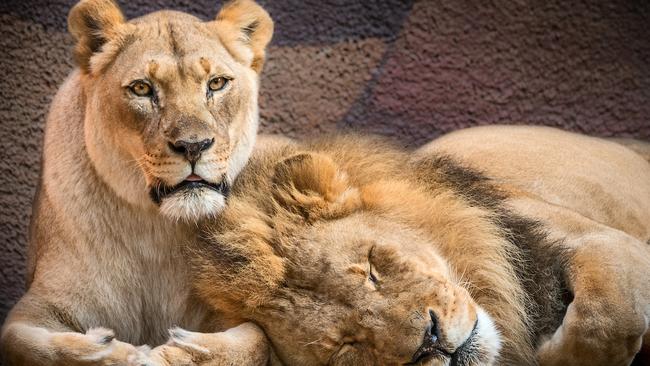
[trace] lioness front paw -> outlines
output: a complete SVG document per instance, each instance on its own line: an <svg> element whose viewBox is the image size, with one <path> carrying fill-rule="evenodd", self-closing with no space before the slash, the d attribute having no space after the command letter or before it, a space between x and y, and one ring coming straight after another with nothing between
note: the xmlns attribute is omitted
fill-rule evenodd
<svg viewBox="0 0 650 366"><path fill-rule="evenodd" d="M133 345L116 340L113 331L103 328L91 328L85 333L64 332L58 333L52 333L50 336L50 343L56 351L60 358L71 365L129 365L129 359L138 354L138 349Z"/></svg>
<svg viewBox="0 0 650 366"><path fill-rule="evenodd" d="M167 344L179 348L192 356L192 359L198 362L204 361L215 358L216 354L209 347L214 349L216 345L220 348L227 348L227 344L216 344L217 339L210 339L215 336L212 334L206 334L188 331L178 327L169 330L170 338ZM218 352L218 349L213 350Z"/></svg>
<svg viewBox="0 0 650 366"><path fill-rule="evenodd" d="M246 323L227 331L218 333L202 333L189 331L179 328L170 329L170 338L167 344L154 348L149 355L150 360L162 366L181 365L219 366L224 365L265 365L269 356L269 345L263 332L256 325Z"/></svg>

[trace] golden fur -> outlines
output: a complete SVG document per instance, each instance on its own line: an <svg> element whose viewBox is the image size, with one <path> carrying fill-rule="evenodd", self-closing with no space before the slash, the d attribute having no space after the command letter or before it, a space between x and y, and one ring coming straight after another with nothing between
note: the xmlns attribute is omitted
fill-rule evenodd
<svg viewBox="0 0 650 366"><path fill-rule="evenodd" d="M279 144L256 152L234 186L230 202L218 220L207 224L205 239L189 253L195 268L195 286L204 299L236 322L252 320L266 330L278 363L293 365L340 365L405 364L417 356L433 312L443 355L425 359L425 364L485 365L489 364L596 365L627 365L639 349L650 313L650 251L645 243L650 237L650 194L629 202L629 195L641 195L650 190L650 165L633 152L613 143L552 130L494 126L494 130L473 129L444 137L411 155L372 139L348 137L303 144ZM598 215L605 210L615 211L611 223L589 221L587 214ZM580 196L573 193L600 185L607 196ZM557 201L552 204L539 193L550 186ZM608 176L592 171L613 164ZM557 179L580 174L583 181L571 176L571 185ZM563 149L583 151L562 156ZM470 167L481 168L492 180ZM632 185L619 192L619 184Z"/></svg>
<svg viewBox="0 0 650 366"><path fill-rule="evenodd" d="M132 345L160 345L169 338L168 328L177 325L197 331L214 332L224 328L212 312L196 300L187 285L186 268L181 257L181 246L195 237L195 220L216 214L222 209L227 187L246 162L254 144L258 121L257 95L266 46L274 28L267 12L250 0L227 2L215 20L205 22L182 12L160 11L127 22L112 0L83 0L69 12L69 30L76 40L75 57L78 67L61 87L51 107L46 127L41 185L35 202L29 253L28 291L10 313L2 332L2 352L9 365L39 365L124 364L152 358L163 364L188 357L176 344L192 345L181 340L187 332L176 328L169 343L148 353ZM249 346L265 344L255 327L247 325L227 333L203 335L209 343L224 345L216 340L243 332L259 338ZM194 174L203 180L175 193L170 189ZM232 358L237 361L237 352L248 352L246 347L234 348ZM208 141L195 151L193 142ZM227 352L218 347L209 351Z"/></svg>

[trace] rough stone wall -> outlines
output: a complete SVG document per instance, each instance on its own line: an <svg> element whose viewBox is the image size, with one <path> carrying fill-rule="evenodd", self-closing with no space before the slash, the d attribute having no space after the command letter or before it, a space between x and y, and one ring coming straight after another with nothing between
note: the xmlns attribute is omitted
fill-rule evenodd
<svg viewBox="0 0 650 366"><path fill-rule="evenodd" d="M281 133L296 137L349 128L392 136L408 145L418 145L445 132L468 126L496 123L523 123L544 124L601 136L622 136L650 139L650 2L646 0L545 0L493 1L331 0L260 0L276 21L276 32L263 78L261 101L262 131ZM0 322L23 291L24 255L33 194L38 180L44 119L50 100L72 66L70 51L73 43L66 31L66 15L74 0L6 0L0 3L0 302ZM220 5L218 0L118 0L128 18L166 7L186 11L207 19L214 18Z"/></svg>

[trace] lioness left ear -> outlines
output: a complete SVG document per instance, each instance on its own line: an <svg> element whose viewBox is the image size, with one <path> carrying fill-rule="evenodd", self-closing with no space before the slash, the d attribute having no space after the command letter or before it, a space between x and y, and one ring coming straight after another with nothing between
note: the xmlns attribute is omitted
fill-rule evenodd
<svg viewBox="0 0 650 366"><path fill-rule="evenodd" d="M68 18L68 29L77 42L74 52L75 61L82 71L86 72L90 71L90 59L93 54L100 52L104 44L118 35L118 29L125 21L124 16L115 2L111 0L82 0L71 9Z"/></svg>
<svg viewBox="0 0 650 366"><path fill-rule="evenodd" d="M275 187L274 196L282 205L305 216L308 220L320 218L333 218L342 216L358 209L361 205L360 192L349 184L347 176L333 160L325 155L317 153L302 153L290 157L277 164L275 168L273 180Z"/></svg>
<svg viewBox="0 0 650 366"><path fill-rule="evenodd" d="M260 6L251 0L232 0L222 7L216 19L216 24L217 30L222 41L232 54L241 62L250 67L258 73L261 72L265 59L265 50L272 37L273 31L273 23L268 13Z"/></svg>

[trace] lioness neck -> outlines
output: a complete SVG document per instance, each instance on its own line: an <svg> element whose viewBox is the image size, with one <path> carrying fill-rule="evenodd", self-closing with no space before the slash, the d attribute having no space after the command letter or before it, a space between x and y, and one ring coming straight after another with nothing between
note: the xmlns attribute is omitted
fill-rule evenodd
<svg viewBox="0 0 650 366"><path fill-rule="evenodd" d="M79 87L81 76L75 71L64 84L54 100L46 129L43 169L43 189L52 205L64 210L62 217L72 224L78 234L109 238L141 238L161 235L165 238L174 233L185 235L189 228L181 222L173 225L163 217L158 214L157 207L147 198L146 185L134 162L131 165L127 158L110 148L110 141L102 141L96 130L99 123L93 123L92 116L85 116L85 98L82 91ZM121 176L119 182L113 177L109 178L128 187L139 199L134 199L118 194L106 177L109 172L111 176ZM104 169L98 169L97 164L102 164ZM160 245L165 245L166 240L161 240ZM105 168L110 165L110 171ZM95 158L91 159L91 153Z"/></svg>

